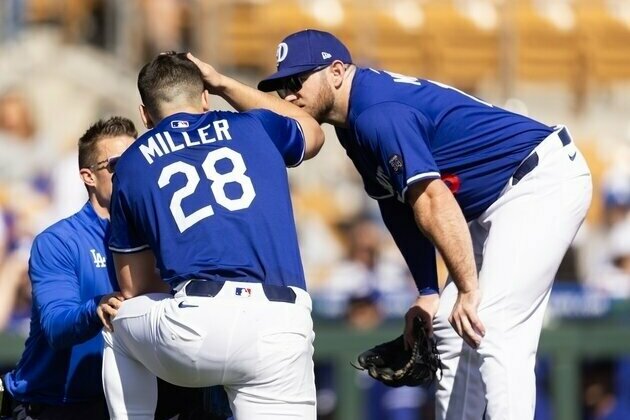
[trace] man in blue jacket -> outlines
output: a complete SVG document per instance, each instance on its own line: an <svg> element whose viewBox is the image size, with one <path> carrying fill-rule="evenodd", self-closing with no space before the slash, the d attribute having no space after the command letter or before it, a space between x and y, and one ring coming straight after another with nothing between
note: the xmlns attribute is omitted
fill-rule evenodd
<svg viewBox="0 0 630 420"><path fill-rule="evenodd" d="M116 159L135 139L137 132L131 121L120 117L113 117L107 120L98 122L88 129L78 142L80 175L88 190L89 200L79 212L50 226L34 239L29 264L29 275L32 283L33 303L30 333L22 356L16 368L2 379L7 392L13 401L10 408L13 419L109 419L102 388L101 373L103 343L99 311L114 311L122 299L117 286L110 252L106 246L109 230L109 203L112 186L111 180Z"/></svg>
<svg viewBox="0 0 630 420"><path fill-rule="evenodd" d="M110 252L106 246L110 233L109 206L112 189L112 176L118 157L137 138L137 132L131 120L120 117L112 117L91 126L78 142L80 175L88 190L89 200L78 213L53 225L37 236L32 247L29 270L33 291L33 309L30 332L23 355L16 368L2 379L6 393L0 417L7 416L16 420L37 420L108 419L109 415L103 393L101 376L103 339L100 333L105 317L114 316L123 299L118 289ZM201 389L182 388L158 380L159 398L155 419L165 419L179 413L180 419L211 420L229 417L229 409L225 395L220 387Z"/></svg>

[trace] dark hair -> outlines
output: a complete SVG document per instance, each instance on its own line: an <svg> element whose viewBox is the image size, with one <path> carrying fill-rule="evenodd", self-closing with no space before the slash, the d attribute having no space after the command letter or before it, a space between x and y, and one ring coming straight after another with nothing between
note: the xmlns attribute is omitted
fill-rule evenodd
<svg viewBox="0 0 630 420"><path fill-rule="evenodd" d="M187 58L185 53L178 53L171 51L159 55L150 62L144 65L138 76L138 89L143 103L150 115L155 118L162 118L161 106L166 103L172 102L178 97L182 97L186 100L191 102L197 99L204 89L203 77L197 66Z"/></svg>
<svg viewBox="0 0 630 420"><path fill-rule="evenodd" d="M133 138L137 137L138 133L132 121L126 118L118 116L114 116L106 120L100 120L93 124L79 139L78 144L79 168L87 168L96 163L97 157L97 144L101 139L122 136L126 135Z"/></svg>

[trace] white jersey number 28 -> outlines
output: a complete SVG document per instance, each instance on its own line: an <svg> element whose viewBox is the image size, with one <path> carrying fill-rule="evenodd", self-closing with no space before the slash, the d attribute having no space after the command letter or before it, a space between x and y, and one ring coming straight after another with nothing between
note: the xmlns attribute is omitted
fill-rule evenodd
<svg viewBox="0 0 630 420"><path fill-rule="evenodd" d="M231 211L241 210L249 207L256 195L251 179L245 173L247 169L241 154L227 147L222 147L208 153L202 165L203 173L212 182L211 189L216 202L220 205ZM186 178L186 184L174 193L169 207L180 232L184 231L203 219L214 215L214 211L211 205L204 206L188 215L184 213L181 204L182 200L195 192L200 180L199 170L194 166L179 160L163 168L157 183L161 189L169 184L172 176L178 173L184 174ZM225 184L236 182L241 186L242 196L234 200L226 196L225 189ZM233 166L231 171L226 173L219 173L216 168L216 163L223 159L229 159Z"/></svg>

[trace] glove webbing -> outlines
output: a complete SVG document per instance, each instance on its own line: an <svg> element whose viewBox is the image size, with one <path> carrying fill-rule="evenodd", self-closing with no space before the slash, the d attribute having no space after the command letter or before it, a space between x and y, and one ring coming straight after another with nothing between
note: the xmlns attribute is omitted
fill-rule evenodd
<svg viewBox="0 0 630 420"><path fill-rule="evenodd" d="M418 360L420 351L419 346L419 340L415 340L409 360L402 368L392 372L391 376L383 371L379 372L375 366L370 366L369 372L372 377L379 376L386 380L398 380L404 377L412 368L415 362Z"/></svg>

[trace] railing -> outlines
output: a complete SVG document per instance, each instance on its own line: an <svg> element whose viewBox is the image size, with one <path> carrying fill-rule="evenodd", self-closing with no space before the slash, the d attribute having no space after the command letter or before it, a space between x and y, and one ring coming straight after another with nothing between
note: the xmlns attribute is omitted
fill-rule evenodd
<svg viewBox="0 0 630 420"><path fill-rule="evenodd" d="M554 420L573 420L581 418L580 383L580 362L588 358L612 358L623 355L630 355L630 327L620 322L611 323L607 320L566 322L543 330L538 354L550 358L550 389ZM339 405L337 409L339 419L360 419L360 410L363 405L361 400L362 396L355 383L356 371L348 362L356 360L356 355L378 343L392 339L402 332L402 324L382 326L375 331L361 332L337 325L320 323L316 325L315 359L332 360L335 365Z"/></svg>

